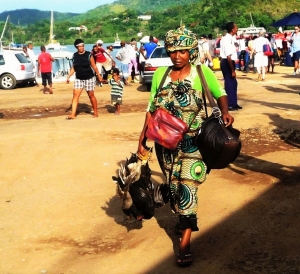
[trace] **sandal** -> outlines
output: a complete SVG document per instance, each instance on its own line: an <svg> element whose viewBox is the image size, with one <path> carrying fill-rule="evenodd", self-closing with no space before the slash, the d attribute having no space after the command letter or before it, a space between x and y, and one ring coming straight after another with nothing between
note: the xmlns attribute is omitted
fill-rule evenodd
<svg viewBox="0 0 300 274"><path fill-rule="evenodd" d="M178 266L189 266L191 265L193 260L192 255L191 253L183 254L178 253L177 256L177 257L176 261Z"/></svg>

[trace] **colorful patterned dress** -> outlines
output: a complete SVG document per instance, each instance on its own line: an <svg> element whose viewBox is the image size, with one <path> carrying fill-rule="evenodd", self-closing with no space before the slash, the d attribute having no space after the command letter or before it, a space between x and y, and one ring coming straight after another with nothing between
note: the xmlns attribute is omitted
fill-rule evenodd
<svg viewBox="0 0 300 274"><path fill-rule="evenodd" d="M197 194L198 185L205 181L207 168L203 161L198 149L194 142L195 137L203 121L206 116L203 104L202 87L196 69L196 67L192 66L190 75L185 80L172 81L169 74L167 77L161 89L157 91L160 82L167 68L160 68L154 73L148 111L152 112L161 107L170 113L186 122L190 126L190 130L186 133L183 140L174 151L167 149L156 143L155 144L156 155L162 170L170 186L171 194L170 200L172 209L181 216L190 217L194 220L189 221L192 230L198 230L196 218L198 201ZM202 66L205 77L214 97L217 99L226 94L213 73L209 68Z"/></svg>

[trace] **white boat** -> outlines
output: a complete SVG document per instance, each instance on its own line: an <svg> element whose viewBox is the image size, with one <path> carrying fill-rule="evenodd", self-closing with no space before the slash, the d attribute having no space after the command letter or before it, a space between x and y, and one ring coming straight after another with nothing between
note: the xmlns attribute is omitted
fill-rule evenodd
<svg viewBox="0 0 300 274"><path fill-rule="evenodd" d="M115 43L114 41L113 46L113 48L117 49L115 48L121 48L121 41L118 36L118 33L116 33Z"/></svg>
<svg viewBox="0 0 300 274"><path fill-rule="evenodd" d="M240 36L242 33L244 36L257 35L258 35L260 31L266 32L265 28L261 27L255 27L253 21L251 13L250 12L250 16L252 24L251 23L250 27L242 28L238 28L237 35L238 36Z"/></svg>
<svg viewBox="0 0 300 274"><path fill-rule="evenodd" d="M252 25L250 27L244 28L238 28L237 35L238 36L240 36L242 34L245 36L254 35L258 35L260 31L262 31L266 32L265 28L263 27L256 27Z"/></svg>
<svg viewBox="0 0 300 274"><path fill-rule="evenodd" d="M66 48L65 46L61 46L60 43L55 40L54 39L55 35L53 33L53 27L54 23L53 14L53 9L51 12L50 28L49 43L45 46L46 50L63 50L61 49Z"/></svg>

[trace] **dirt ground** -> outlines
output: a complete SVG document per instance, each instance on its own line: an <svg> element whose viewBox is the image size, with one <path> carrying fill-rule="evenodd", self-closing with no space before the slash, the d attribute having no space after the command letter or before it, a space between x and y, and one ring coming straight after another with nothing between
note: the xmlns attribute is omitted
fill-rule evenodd
<svg viewBox="0 0 300 274"><path fill-rule="evenodd" d="M0 160L1 166L0 183L0 274L25 274L52 273L56 274L141 273L203 273L207 274L262 273L300 274L300 221L299 217L300 199L300 102L299 87L300 75L292 76L292 68L275 66L275 74L267 74L265 82L255 82L257 75L238 72L238 91L239 103L244 109L232 112L235 119L235 127L241 130L242 152L235 162L225 169L212 171L203 185L199 189L199 201L198 220L200 231L192 234L193 265L187 269L178 268L175 263L175 255L178 249L179 237L173 232L177 217L173 215L168 205L156 210L155 218L141 222L124 220L120 198L116 196L116 187L111 178L131 152L136 152L138 137L142 127L149 94L144 86L137 83L125 88L121 116L116 116L110 104L110 87L106 86L96 88L96 96L98 100L99 118L92 118L88 97L84 92L80 99L79 114L76 120L65 120L69 113L72 94L72 84L54 82L54 95L43 94L40 87L28 87L5 91L0 89ZM154 184L164 181L154 154L150 163ZM215 73L221 82L221 72Z"/></svg>

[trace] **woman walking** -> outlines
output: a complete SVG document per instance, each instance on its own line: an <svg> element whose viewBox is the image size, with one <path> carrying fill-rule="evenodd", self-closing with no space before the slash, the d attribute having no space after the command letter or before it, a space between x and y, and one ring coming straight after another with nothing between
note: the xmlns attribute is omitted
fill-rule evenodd
<svg viewBox="0 0 300 274"><path fill-rule="evenodd" d="M292 36L290 41L292 45L291 46L291 51L293 55L292 58L294 65L294 70L293 75L296 75L296 73L299 73L299 67L300 49L300 36L299 27L297 24L294 29L295 29L295 31Z"/></svg>
<svg viewBox="0 0 300 274"><path fill-rule="evenodd" d="M266 55L264 55L263 48L264 45L268 43L271 48L271 45L269 41L265 36L264 38L265 33L264 31L260 31L259 34L259 36L256 40L255 38L254 47L254 52L255 56L254 63L254 67L256 68L258 75L256 82L261 81L265 81L265 78L266 68L268 65L268 56Z"/></svg>
<svg viewBox="0 0 300 274"><path fill-rule="evenodd" d="M149 103L146 115L143 129L140 136L138 147L138 154L142 157L147 155L148 149L146 143L148 138L145 136L148 122L152 114L156 109L161 108L167 111L171 114L181 119L188 124L196 116L188 132L175 150L170 150L156 143L155 148L156 154L167 184L170 188L170 202L172 210L179 215L179 220L176 226L177 232L181 233L181 240L176 260L179 266L191 265L192 261L192 257L190 245L190 240L192 231L198 231L197 220L198 201L197 194L198 186L205 181L207 168L194 141L205 115L203 104L202 87L196 68L193 64L198 62L198 40L196 35L182 26L178 28L167 32L165 36L164 43L167 52L170 57L173 64L170 68L164 67L158 68L154 73ZM233 124L233 117L228 114L228 107L227 96L224 89L222 88L213 72L207 66L202 66L203 72L213 96L217 99L218 104L222 112L222 118L227 126ZM158 89L164 75L166 77L159 90Z"/></svg>
<svg viewBox="0 0 300 274"><path fill-rule="evenodd" d="M85 51L84 46L84 42L80 39L75 39L74 45L78 51L73 55L73 65L67 77L67 83L69 83L69 80L75 71L75 78L73 91L72 108L71 115L67 116L67 120L76 119L76 113L80 96L84 88L85 89L89 97L93 110L93 116L98 118L97 101L94 92L96 81L95 72L97 76L100 83L102 78L95 64L94 58L91 52Z"/></svg>

